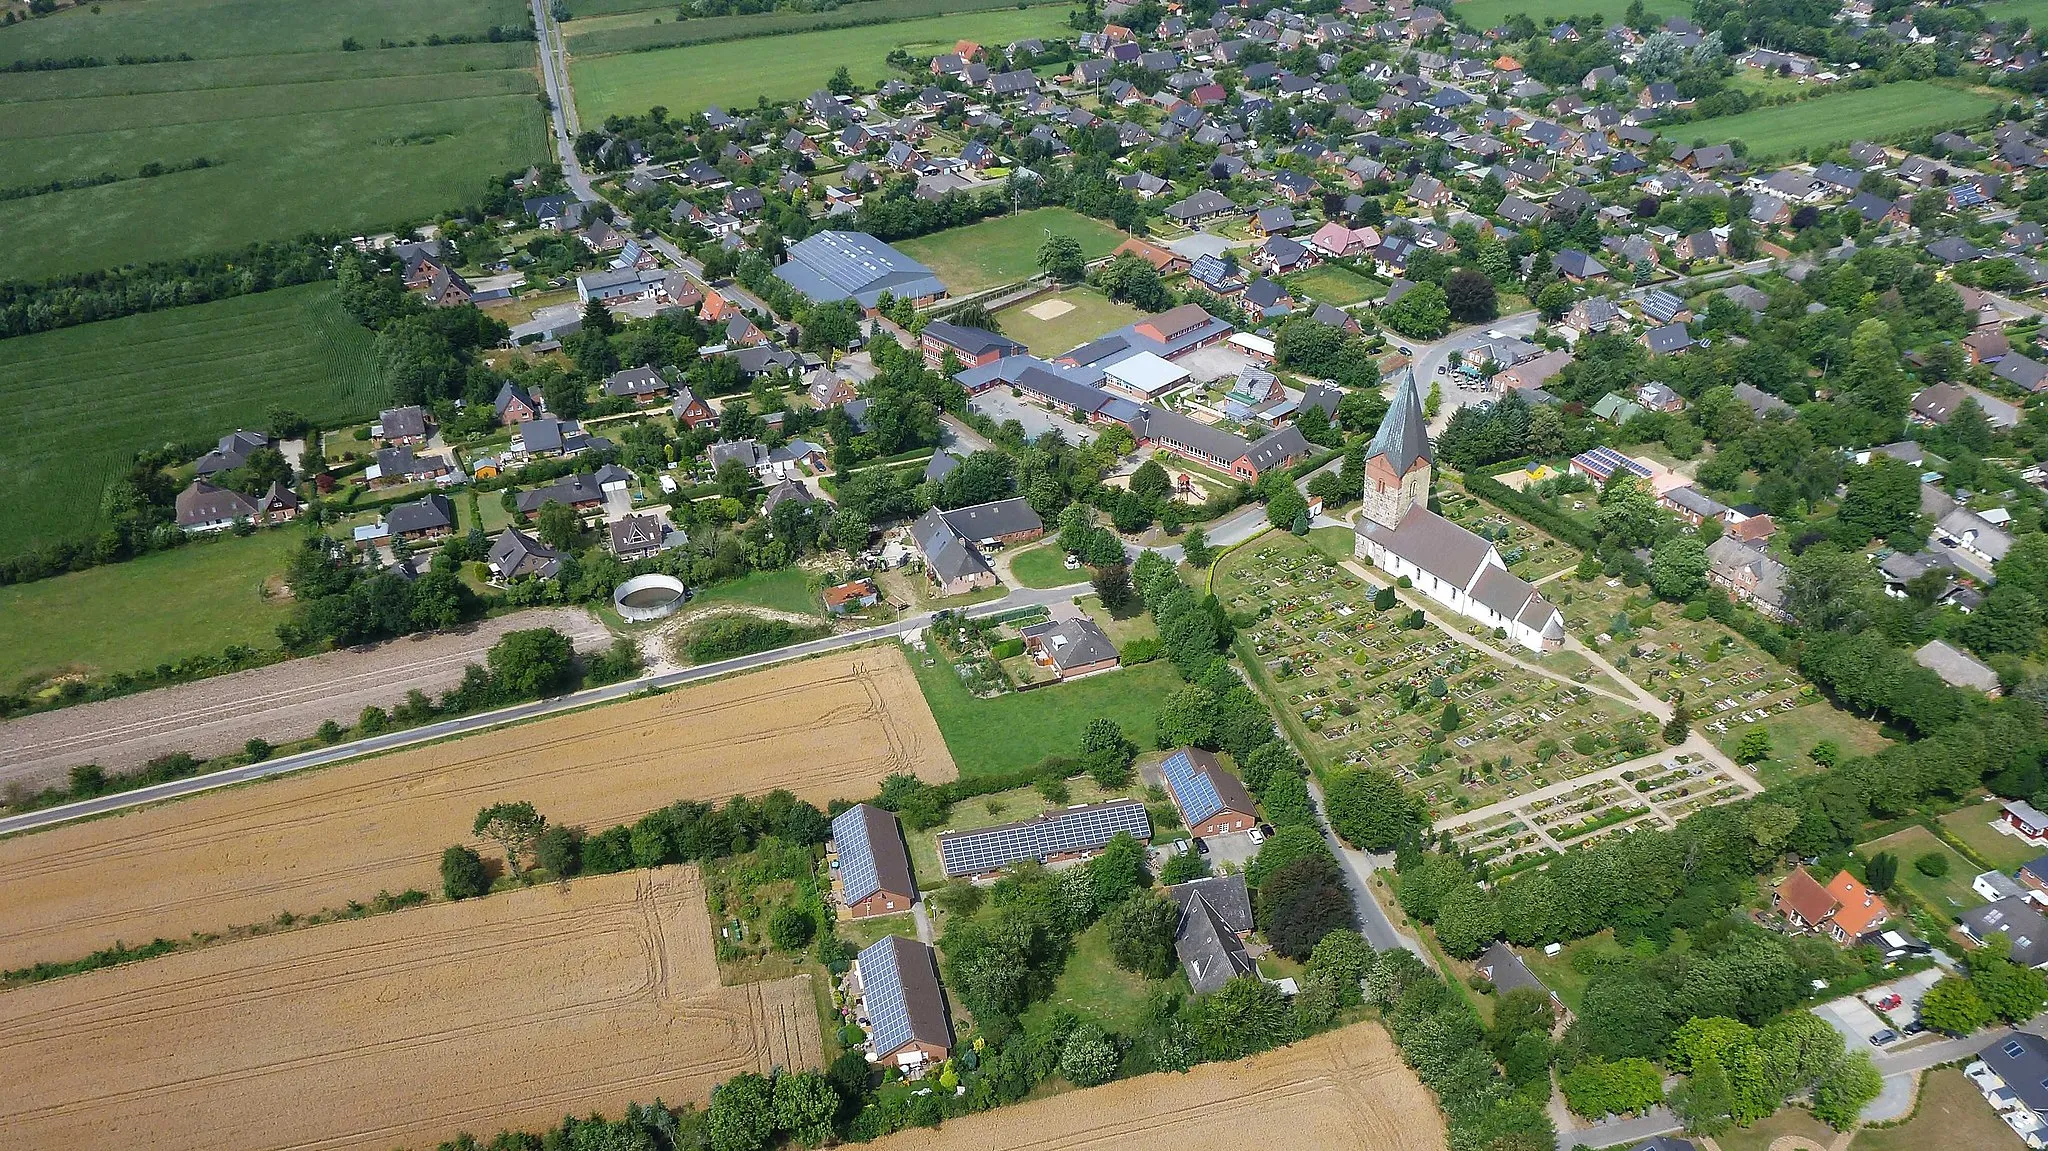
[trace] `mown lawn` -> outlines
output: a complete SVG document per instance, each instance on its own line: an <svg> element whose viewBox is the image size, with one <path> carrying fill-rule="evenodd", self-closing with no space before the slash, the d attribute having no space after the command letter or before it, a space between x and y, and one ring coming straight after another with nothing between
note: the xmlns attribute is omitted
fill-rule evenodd
<svg viewBox="0 0 2048 1151"><path fill-rule="evenodd" d="M1166 698L1181 685L1170 664L1162 660L1022 693L1010 693L991 699L977 699L968 691L943 655L934 648L924 655L909 653L922 690L963 777L1027 768L1051 754L1074 755L1087 722L1100 716L1114 719L1140 745L1150 743Z"/></svg>
<svg viewBox="0 0 2048 1151"><path fill-rule="evenodd" d="M2000 816L2000 804L1994 799L1986 802L1971 804L1942 817L1939 822L1944 829L1997 869L2009 873L2021 866L2048 853L2016 837L1999 832L1991 825Z"/></svg>
<svg viewBox="0 0 2048 1151"><path fill-rule="evenodd" d="M286 527L207 541L126 562L0 589L0 619L5 619L8 642L0 647L0 688L11 689L22 681L70 671L97 673L146 670L190 656L217 653L236 642L263 649L278 646L274 628L290 614L290 599L277 591L289 554L305 538L301 529Z"/></svg>
<svg viewBox="0 0 2048 1151"><path fill-rule="evenodd" d="M1838 1134L1800 1107L1787 1106L1747 1128L1732 1128L1715 1138L1721 1151L1768 1151L1780 1138L1795 1137L1821 1147L1830 1147ZM1864 1147L1863 1136L1859 1135L1854 1145L1860 1151ZM1805 1146L1809 1144L1794 1143L1787 1146ZM1967 1144L1954 1144L1959 1147Z"/></svg>
<svg viewBox="0 0 2048 1151"><path fill-rule="evenodd" d="M1184 972L1177 970L1172 976L1157 983L1117 966L1109 951L1107 922L1098 922L1074 938L1074 949L1049 995L1027 1011L1023 1021L1027 1029L1040 1022L1054 1010L1065 1009L1112 1032L1130 1036L1141 1032L1146 1024L1146 1004L1153 987L1176 986L1184 997L1188 992Z"/></svg>
<svg viewBox="0 0 2048 1151"><path fill-rule="evenodd" d="M953 295L964 295L1026 279L1038 272L1037 255L1048 234L1069 236L1080 242L1085 259L1092 260L1106 255L1124 240L1123 234L1110 225L1062 207L1048 207L992 219L899 242L895 245L904 253L934 269Z"/></svg>
<svg viewBox="0 0 2048 1151"><path fill-rule="evenodd" d="M1339 265L1324 264L1285 278L1286 285L1295 293L1332 306L1343 307L1384 296L1388 286Z"/></svg>
<svg viewBox="0 0 2048 1151"><path fill-rule="evenodd" d="M1796 102L1680 125L1670 129L1671 138L1688 143L1700 138L1712 144L1741 139L1752 158L1777 156L1869 138L1889 139L1977 121L1999 105L1992 97L1927 81L1905 81L1859 90L1847 90Z"/></svg>
<svg viewBox="0 0 2048 1151"><path fill-rule="evenodd" d="M1963 912L1985 903L1971 888L1971 880L1978 869L1924 827L1914 826L1857 846L1857 854L1867 860L1877 852L1890 851L1898 858L1898 884L1904 886L1923 903L1945 918L1953 921ZM1915 867L1915 861L1930 852L1945 858L1949 866L1947 873L1939 878L1925 875Z"/></svg>
<svg viewBox="0 0 2048 1151"><path fill-rule="evenodd" d="M328 426L375 413L387 397L372 364L373 337L339 308L332 283L318 283L201 305L152 313L0 341L0 401L11 414L11 430L0 438L0 555L94 533L102 528L101 500L108 485L124 474L138 450L166 442L209 442L241 426L261 428L271 407L286 407Z"/></svg>
<svg viewBox="0 0 2048 1151"><path fill-rule="evenodd" d="M1621 22L1630 6L1626 0L1489 0L1457 0L1450 11L1476 30L1483 31L1499 25L1515 14L1525 13L1540 25L1547 19L1561 20L1594 16L1603 16L1608 26ZM1658 16L1690 15L1691 8L1681 0L1645 0L1645 9Z"/></svg>
<svg viewBox="0 0 2048 1151"><path fill-rule="evenodd" d="M581 118L594 123L611 114L641 114L656 105L693 113L708 106L751 107L760 96L774 102L797 100L823 87L837 68L847 66L857 84L871 86L892 74L885 60L890 51L901 47L915 57L949 49L959 38L997 45L1028 37L1047 37L1067 33L1066 8L1050 7L929 17L883 24L597 56L583 55L570 66Z"/></svg>
<svg viewBox="0 0 2048 1151"><path fill-rule="evenodd" d="M2000 1148L2018 1145L2018 1140L1974 1085L1955 1066L1927 1072L1922 1079L1920 1101L1913 1119L1895 1128L1867 1130L1856 1135L1854 1151L1923 1151L1928 1148Z"/></svg>
<svg viewBox="0 0 2048 1151"><path fill-rule="evenodd" d="M737 604L758 606L780 611L823 617L822 600L811 590L807 575L798 568L785 568L772 571L750 573L741 578L693 591L690 603L692 607L709 604Z"/></svg>
<svg viewBox="0 0 2048 1151"><path fill-rule="evenodd" d="M1878 724L1845 711L1823 698L1773 715L1758 724L1730 724L1727 733L1712 737L1723 751L1733 756L1745 733L1753 726L1762 726L1771 738L1771 756L1757 765L1756 774L1769 787L1820 770L1810 758L1813 748L1825 740L1836 743L1845 759L1874 754L1890 744Z"/></svg>
<svg viewBox="0 0 2048 1151"><path fill-rule="evenodd" d="M1041 296L997 312L995 318L1006 335L1026 345L1034 354L1049 358L1071 350L1105 334L1141 319L1146 313L1129 305L1113 301L1093 288L1077 287ZM1052 313L1060 302L1071 306L1068 310L1041 320L1032 310Z"/></svg>
<svg viewBox="0 0 2048 1151"><path fill-rule="evenodd" d="M949 14L1016 8L1019 0L868 0L827 11L787 9L723 16L676 19L679 10L672 0L570 0L573 19L561 25L573 52L584 56L645 50L666 46L718 42L887 21L905 21Z"/></svg>
<svg viewBox="0 0 2048 1151"><path fill-rule="evenodd" d="M1065 554L1056 541L1017 552L1011 560L1011 570L1016 582L1026 587L1038 589L1058 587L1088 579L1088 570L1069 571L1064 567Z"/></svg>
<svg viewBox="0 0 2048 1151"><path fill-rule="evenodd" d="M483 36L490 25L518 30L529 20L517 0L457 0L431 5L382 0L305 4L276 0L153 0L64 10L7 30L0 66L18 57L191 53L193 61L0 75L0 184L19 185L113 174L115 183L0 202L0 277L30 278L204 252L319 230L347 232L380 229L474 201L487 177L532 163L545 153L541 110L534 100L534 46L521 42L379 48L422 41L430 34ZM144 164L179 165L203 157L209 167L138 179ZM342 51L345 37L363 50Z"/></svg>

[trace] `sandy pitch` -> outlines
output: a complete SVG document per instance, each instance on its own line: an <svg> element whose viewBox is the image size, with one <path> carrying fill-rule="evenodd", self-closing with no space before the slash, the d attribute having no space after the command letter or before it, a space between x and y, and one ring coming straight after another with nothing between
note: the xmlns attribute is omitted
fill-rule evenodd
<svg viewBox="0 0 2048 1151"><path fill-rule="evenodd" d="M0 1044L11 1070L0 1104L0 1128L23 1147L147 1146L158 1150L431 1146L465 1128L481 1133L550 1126L567 1113L620 1113L629 1101L705 1102L713 1084L739 1071L818 1066L822 1049L808 976L740 987L719 987L702 888L692 867L588 879L232 944L8 992Z"/></svg>
<svg viewBox="0 0 2048 1151"><path fill-rule="evenodd" d="M304 914L412 887L439 894L438 859L446 845L467 840L476 811L494 801L529 799L553 822L603 829L682 799L714 799L786 788L813 802L870 796L886 774L907 771L936 782L954 778L957 772L900 649L884 647L846 653L343 765L0 841L0 968L76 958L117 941L134 944L267 921L282 911Z"/></svg>
<svg viewBox="0 0 2048 1151"><path fill-rule="evenodd" d="M1056 319L1074 310L1074 305L1064 300L1052 299L1031 306L1026 309L1027 314L1040 321L1048 321Z"/></svg>
<svg viewBox="0 0 2048 1151"><path fill-rule="evenodd" d="M941 1129L904 1132L873 1144L884 1151L1049 1151L1090 1148L1124 1151L1243 1151L1249 1132L1285 1147L1332 1151L1442 1151L1447 1135L1433 1096L1401 1062L1388 1036L1377 1023L1362 1023L1240 1062L1202 1065L1187 1074L1155 1074L945 1122Z"/></svg>

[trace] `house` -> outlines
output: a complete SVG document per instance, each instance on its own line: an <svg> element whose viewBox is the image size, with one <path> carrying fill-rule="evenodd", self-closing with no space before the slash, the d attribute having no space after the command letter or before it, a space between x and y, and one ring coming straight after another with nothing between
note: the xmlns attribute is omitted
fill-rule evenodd
<svg viewBox="0 0 2048 1151"><path fill-rule="evenodd" d="M1749 408L1756 417L1763 418L1775 413L1781 413L1790 416L1795 410L1792 405L1777 397L1765 392L1746 382L1737 382L1732 389L1736 399Z"/></svg>
<svg viewBox="0 0 2048 1151"><path fill-rule="evenodd" d="M924 307L947 295L947 288L931 269L866 233L825 230L788 247L788 260L775 268L774 275L817 303L852 300L871 312L884 292L918 307Z"/></svg>
<svg viewBox="0 0 2048 1151"><path fill-rule="evenodd" d="M936 845L942 872L949 878L991 877L1010 864L1026 861L1048 863L1093 857L1118 834L1127 834L1144 843L1153 835L1149 815L1142 803L1127 798L1098 803L1050 810L1033 819L984 828L939 833Z"/></svg>
<svg viewBox="0 0 2048 1151"><path fill-rule="evenodd" d="M1584 333L1603 332L1622 319L1621 311L1611 298L1603 296L1591 296L1574 304L1562 321L1564 325Z"/></svg>
<svg viewBox="0 0 2048 1151"><path fill-rule="evenodd" d="M951 352L963 367L978 367L1006 356L1023 354L1029 351L1024 345L999 334L979 328L963 326L940 320L931 320L918 338L927 367L938 368L946 355Z"/></svg>
<svg viewBox="0 0 2048 1151"><path fill-rule="evenodd" d="M518 493L516 503L517 512L523 516L533 516L549 503L559 503L581 514L597 509L603 504L602 488L593 474L579 474L559 478L543 486Z"/></svg>
<svg viewBox="0 0 2048 1151"><path fill-rule="evenodd" d="M1750 603L1765 614L1780 619L1787 618L1783 604L1790 570L1770 556L1725 533L1707 546L1709 581L1730 591L1739 599Z"/></svg>
<svg viewBox="0 0 2048 1151"><path fill-rule="evenodd" d="M1632 399L1619 392L1614 392L1604 396L1592 406L1591 413L1595 418L1620 426L1643 414L1645 410Z"/></svg>
<svg viewBox="0 0 2048 1151"><path fill-rule="evenodd" d="M1432 456L1419 394L1412 372L1402 378L1393 405L1375 435L1365 458L1364 503L1356 519L1354 555L1384 570L1392 581L1407 576L1417 591L1534 651L1543 652L1562 648L1565 635L1562 614L1525 581L1510 573L1493 544L1427 508L1432 472Z"/></svg>
<svg viewBox="0 0 2048 1151"><path fill-rule="evenodd" d="M515 455L538 456L573 456L604 443L585 432L578 421L538 417L516 425L509 449Z"/></svg>
<svg viewBox="0 0 2048 1151"><path fill-rule="evenodd" d="M895 813L861 802L832 818L828 862L832 875L832 896L846 918L855 919L908 912L919 897L903 835Z"/></svg>
<svg viewBox="0 0 2048 1151"><path fill-rule="evenodd" d="M542 544L531 536L513 527L507 527L496 539L487 557L487 565L497 583L507 583L525 576L551 580L557 574L564 555Z"/></svg>
<svg viewBox="0 0 2048 1151"><path fill-rule="evenodd" d="M962 594L976 589L995 586L996 576L978 549L1034 539L1043 534L1043 522L1021 496L946 512L932 508L911 525L911 537L925 561L927 573L944 594Z"/></svg>
<svg viewBox="0 0 2048 1151"><path fill-rule="evenodd" d="M1308 240L1309 246L1331 258L1364 256L1383 242L1380 233L1372 227L1350 228L1331 220L1321 226Z"/></svg>
<svg viewBox="0 0 2048 1151"><path fill-rule="evenodd" d="M1637 391L1636 400L1646 411L1659 412L1675 412L1684 409L1684 400L1673 388L1661 382L1652 381L1644 384Z"/></svg>
<svg viewBox="0 0 2048 1151"><path fill-rule="evenodd" d="M1190 265L1188 258L1165 248L1135 237L1129 237L1112 252L1112 257L1129 254L1142 259L1164 278L1187 271Z"/></svg>
<svg viewBox="0 0 2048 1151"><path fill-rule="evenodd" d="M275 446L275 439L263 433L238 430L220 438L216 448L202 456L195 462L195 474L201 477L209 477L243 466L255 451Z"/></svg>
<svg viewBox="0 0 2048 1151"><path fill-rule="evenodd" d="M1815 931L1821 930L1835 912L1838 903L1829 891L1802 868L1795 867L1773 892L1773 906L1797 929Z"/></svg>
<svg viewBox="0 0 2048 1151"><path fill-rule="evenodd" d="M1978 1059L1965 1067L1964 1074L2024 1145L2038 1149L2048 1145L2048 1039L2024 1031L2015 1031L1994 1040L1980 1051Z"/></svg>
<svg viewBox="0 0 2048 1151"><path fill-rule="evenodd" d="M2034 873L2030 878L2027 866L2023 865L2018 879L1997 871L1987 871L1975 876L1972 881L1972 891L1988 903L2010 898L2026 898L2030 885L2043 882L2041 873ZM2048 869L2048 857L2038 862ZM2037 886L2035 890L2048 890Z"/></svg>
<svg viewBox="0 0 2048 1151"><path fill-rule="evenodd" d="M938 975L935 951L924 943L890 934L860 951L847 975L847 987L866 1030L866 1056L870 1063L894 1068L913 1080L947 1059L955 1039Z"/></svg>
<svg viewBox="0 0 2048 1151"><path fill-rule="evenodd" d="M1840 871L1827 886L1827 893L1837 902L1837 908L1824 931L1839 943L1849 943L1887 921L1890 912L1884 901L1846 871Z"/></svg>
<svg viewBox="0 0 2048 1151"><path fill-rule="evenodd" d="M541 408L524 388L508 380L501 385L494 402L498 423L502 426L518 425L536 419L540 414Z"/></svg>
<svg viewBox="0 0 2048 1151"><path fill-rule="evenodd" d="M2048 813L2043 813L2026 800L2010 800L2002 805L1999 821L2007 830L2026 842L2037 845L2048 844Z"/></svg>
<svg viewBox="0 0 2048 1151"><path fill-rule="evenodd" d="M679 388L670 408L671 414L679 426L687 430L693 430L716 421L717 417L707 403L688 387Z"/></svg>
<svg viewBox="0 0 2048 1151"><path fill-rule="evenodd" d="M1257 969L1243 942L1256 928L1249 891L1242 874L1204 878L1166 887L1167 893L1180 910L1175 933L1175 948L1195 995L1216 991L1235 977L1256 975Z"/></svg>
<svg viewBox="0 0 2048 1151"><path fill-rule="evenodd" d="M1965 936L1981 947L1995 934L2005 934L2010 944L2010 958L2023 966L2037 968L2048 966L2048 920L2032 901L2022 898L2007 898L1988 905L1961 912L1957 924Z"/></svg>
<svg viewBox="0 0 2048 1151"><path fill-rule="evenodd" d="M661 518L651 514L629 514L607 524L607 544L613 554L628 562L653 556L661 550L669 527Z"/></svg>
<svg viewBox="0 0 2048 1151"><path fill-rule="evenodd" d="M1694 342L1687 325L1680 323L1673 323L1646 330L1639 341L1654 356L1679 354L1692 346Z"/></svg>
<svg viewBox="0 0 2048 1151"><path fill-rule="evenodd" d="M1475 971L1491 983L1497 995L1502 996L1519 989L1533 989L1547 997L1560 1017L1567 1016L1568 1012L1562 1000L1535 975L1517 953L1504 941L1496 941L1476 960Z"/></svg>
<svg viewBox="0 0 2048 1151"><path fill-rule="evenodd" d="M415 405L383 410L374 433L387 444L424 444L431 435L430 418L422 407Z"/></svg>
<svg viewBox="0 0 2048 1151"><path fill-rule="evenodd" d="M1660 505L1671 511L1690 526L1697 527L1707 520L1720 520L1731 510L1691 486L1671 488L1658 498Z"/></svg>
<svg viewBox="0 0 2048 1151"><path fill-rule="evenodd" d="M880 599L879 592L872 580L861 578L828 588L821 595L829 614L838 615L875 605Z"/></svg>
<svg viewBox="0 0 2048 1151"><path fill-rule="evenodd" d="M1227 195L1212 189L1203 189L1166 208L1165 214L1175 222L1185 226L1193 226L1234 211L1236 206Z"/></svg>
<svg viewBox="0 0 2048 1151"><path fill-rule="evenodd" d="M2048 387L2048 366L2022 355L2009 352L1998 358L1991 373L2030 392L2038 392Z"/></svg>
<svg viewBox="0 0 2048 1151"><path fill-rule="evenodd" d="M415 541L448 536L454 532L457 521L453 506L448 497L438 494L430 494L416 501L397 505L387 509L384 520L388 535L393 538Z"/></svg>
<svg viewBox="0 0 2048 1151"><path fill-rule="evenodd" d="M1552 255L1552 268L1571 283L1583 283L1591 280L1607 278L1609 270L1595 258L1578 249L1563 249Z"/></svg>
<svg viewBox="0 0 2048 1151"><path fill-rule="evenodd" d="M2000 684L1997 674L1985 664L1964 652L1938 639L1929 642L1913 652L1915 662L1933 671L1951 686L1978 690L1993 698L2000 694Z"/></svg>
<svg viewBox="0 0 2048 1151"><path fill-rule="evenodd" d="M241 522L256 524L273 524L295 519L299 509L299 498L275 481L265 496L253 498L232 489L218 486L203 478L195 478L174 500L174 521L185 533L196 534L226 530Z"/></svg>
<svg viewBox="0 0 2048 1151"><path fill-rule="evenodd" d="M1203 838L1248 832L1259 825L1256 805L1240 780L1225 769L1214 753L1191 747L1174 751L1160 766L1161 777L1190 833L1198 838Z"/></svg>
<svg viewBox="0 0 2048 1151"><path fill-rule="evenodd" d="M1095 622L1086 616L1073 616L1059 620L1050 620L1024 627L1020 632L1032 660L1038 666L1050 669L1058 679L1065 680L1115 668L1119 663L1119 651Z"/></svg>
<svg viewBox="0 0 2048 1151"><path fill-rule="evenodd" d="M363 473L372 488L382 488L410 483L459 479L451 459L445 454L417 455L411 446L397 446L377 450L372 462Z"/></svg>
<svg viewBox="0 0 2048 1151"><path fill-rule="evenodd" d="M670 385L657 370L648 365L621 370L604 379L603 390L609 396L631 400L637 405L643 406L655 402L670 392Z"/></svg>

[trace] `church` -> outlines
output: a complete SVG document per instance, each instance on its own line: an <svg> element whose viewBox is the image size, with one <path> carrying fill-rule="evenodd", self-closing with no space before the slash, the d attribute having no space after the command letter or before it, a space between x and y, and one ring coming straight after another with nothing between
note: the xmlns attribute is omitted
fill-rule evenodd
<svg viewBox="0 0 2048 1151"><path fill-rule="evenodd" d="M1355 555L1386 572L1392 580L1406 575L1414 587L1451 611L1500 631L1532 652L1556 651L1563 646L1565 634L1561 613L1529 583L1510 572L1490 542L1428 509L1433 459L1422 405L1412 375L1402 381L1393 404L1369 448L1365 462L1364 503L1356 521Z"/></svg>

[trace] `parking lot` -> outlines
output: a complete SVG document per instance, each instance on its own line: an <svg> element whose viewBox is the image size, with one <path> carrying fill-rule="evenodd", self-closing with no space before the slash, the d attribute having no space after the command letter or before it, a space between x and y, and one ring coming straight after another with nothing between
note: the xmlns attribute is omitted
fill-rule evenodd
<svg viewBox="0 0 2048 1151"><path fill-rule="evenodd" d="M1048 430L1057 429L1070 445L1094 438L1091 430L1067 417L1056 414L1011 395L1008 389L997 385L971 399L971 407L999 423L1015 418L1022 426L1028 439L1034 440Z"/></svg>
<svg viewBox="0 0 2048 1151"><path fill-rule="evenodd" d="M1205 384L1222 379L1235 379L1245 367L1252 366L1254 362L1248 354L1232 345L1219 343L1182 355L1174 363L1188 371L1195 381Z"/></svg>
<svg viewBox="0 0 2048 1151"><path fill-rule="evenodd" d="M1941 969L1935 968L1913 974L1866 990L1855 996L1846 996L1812 1007L1813 1013L1836 1029L1852 1050L1891 1047L1903 1039L1919 1033L1919 1005L1926 993L1942 976ZM1895 1037L1880 1045L1872 1040L1886 1032Z"/></svg>

